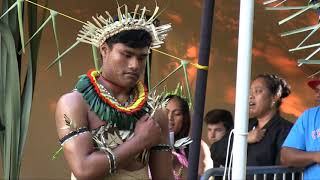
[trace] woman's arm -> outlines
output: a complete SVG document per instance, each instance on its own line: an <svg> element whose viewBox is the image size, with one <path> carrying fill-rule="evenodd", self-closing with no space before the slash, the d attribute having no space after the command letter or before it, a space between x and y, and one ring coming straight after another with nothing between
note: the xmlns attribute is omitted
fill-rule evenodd
<svg viewBox="0 0 320 180"><path fill-rule="evenodd" d="M201 139L200 152L199 159L198 174L199 176L203 175L203 173L207 170L211 168L213 168L213 160L211 158L210 154L210 150L207 144L202 140Z"/></svg>

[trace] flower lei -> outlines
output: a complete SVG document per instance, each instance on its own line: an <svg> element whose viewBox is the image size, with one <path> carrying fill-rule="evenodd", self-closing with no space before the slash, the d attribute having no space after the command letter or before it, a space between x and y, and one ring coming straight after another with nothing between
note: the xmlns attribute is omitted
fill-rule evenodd
<svg viewBox="0 0 320 180"><path fill-rule="evenodd" d="M114 124L120 129L131 130L133 129L136 121L146 113L150 111L150 107L147 105L148 95L146 87L144 86L142 82L138 81L137 86L135 87L137 94L133 101L128 106L124 106L117 102L115 98L102 87L98 84L97 79L101 74L97 71L93 70L89 70L87 74L80 76L80 79L76 85L75 89L82 94L83 97L90 107L90 110L96 113L96 114L100 119L109 123Z"/></svg>

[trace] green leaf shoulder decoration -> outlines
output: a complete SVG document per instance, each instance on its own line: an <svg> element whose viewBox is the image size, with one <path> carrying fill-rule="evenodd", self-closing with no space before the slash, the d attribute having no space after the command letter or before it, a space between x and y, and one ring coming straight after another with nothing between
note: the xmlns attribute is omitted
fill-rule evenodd
<svg viewBox="0 0 320 180"><path fill-rule="evenodd" d="M147 90L143 83L139 81L134 91L136 92L132 101L127 106L119 104L117 101L102 85L97 82L97 79L100 75L99 71L89 70L87 74L80 77L80 79L76 85L76 90L81 93L83 97L90 107L90 110L96 113L96 114L100 119L109 123L114 124L120 129L132 130L134 127L136 121L146 113L151 110L147 103L148 99L148 95Z"/></svg>

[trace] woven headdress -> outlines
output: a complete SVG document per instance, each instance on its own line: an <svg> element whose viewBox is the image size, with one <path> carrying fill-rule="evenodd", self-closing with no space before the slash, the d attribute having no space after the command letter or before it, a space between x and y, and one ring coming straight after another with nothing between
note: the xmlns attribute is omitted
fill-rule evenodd
<svg viewBox="0 0 320 180"><path fill-rule="evenodd" d="M118 20L114 20L107 10L106 12L107 18L106 18L101 15L92 16L94 23L87 21L87 23L83 25L83 27L79 32L77 40L82 42L91 44L99 48L105 41L107 39L123 31L127 30L140 29L145 30L150 33L152 37L152 41L151 48L158 48L163 42L167 34L167 32L171 30L171 24L165 24L157 27L152 23L156 19L159 8L157 5L151 17L147 19L145 15L146 10L146 6L139 10L139 5L136 5L135 9L133 13L128 12L128 8L127 5L124 5L124 12L123 14L120 7L117 8Z"/></svg>
<svg viewBox="0 0 320 180"><path fill-rule="evenodd" d="M170 96L178 96L185 100L188 104L190 109L192 107L192 103L191 99L184 95L183 86L179 83L178 83L174 91L171 91L171 92L166 89L166 86L163 93L164 95L164 97L165 99Z"/></svg>

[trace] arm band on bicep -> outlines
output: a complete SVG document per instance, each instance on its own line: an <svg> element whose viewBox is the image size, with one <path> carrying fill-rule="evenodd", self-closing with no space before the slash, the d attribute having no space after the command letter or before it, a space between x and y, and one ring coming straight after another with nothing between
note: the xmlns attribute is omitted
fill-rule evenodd
<svg viewBox="0 0 320 180"><path fill-rule="evenodd" d="M150 150L155 151L170 151L174 148L170 145L168 144L159 144L150 148L152 149Z"/></svg>
<svg viewBox="0 0 320 180"><path fill-rule="evenodd" d="M89 132L89 129L86 127L82 127L74 131L69 132L69 133L60 139L59 140L59 141L61 145L62 147L64 143L69 140L73 138L74 137L86 132Z"/></svg>

